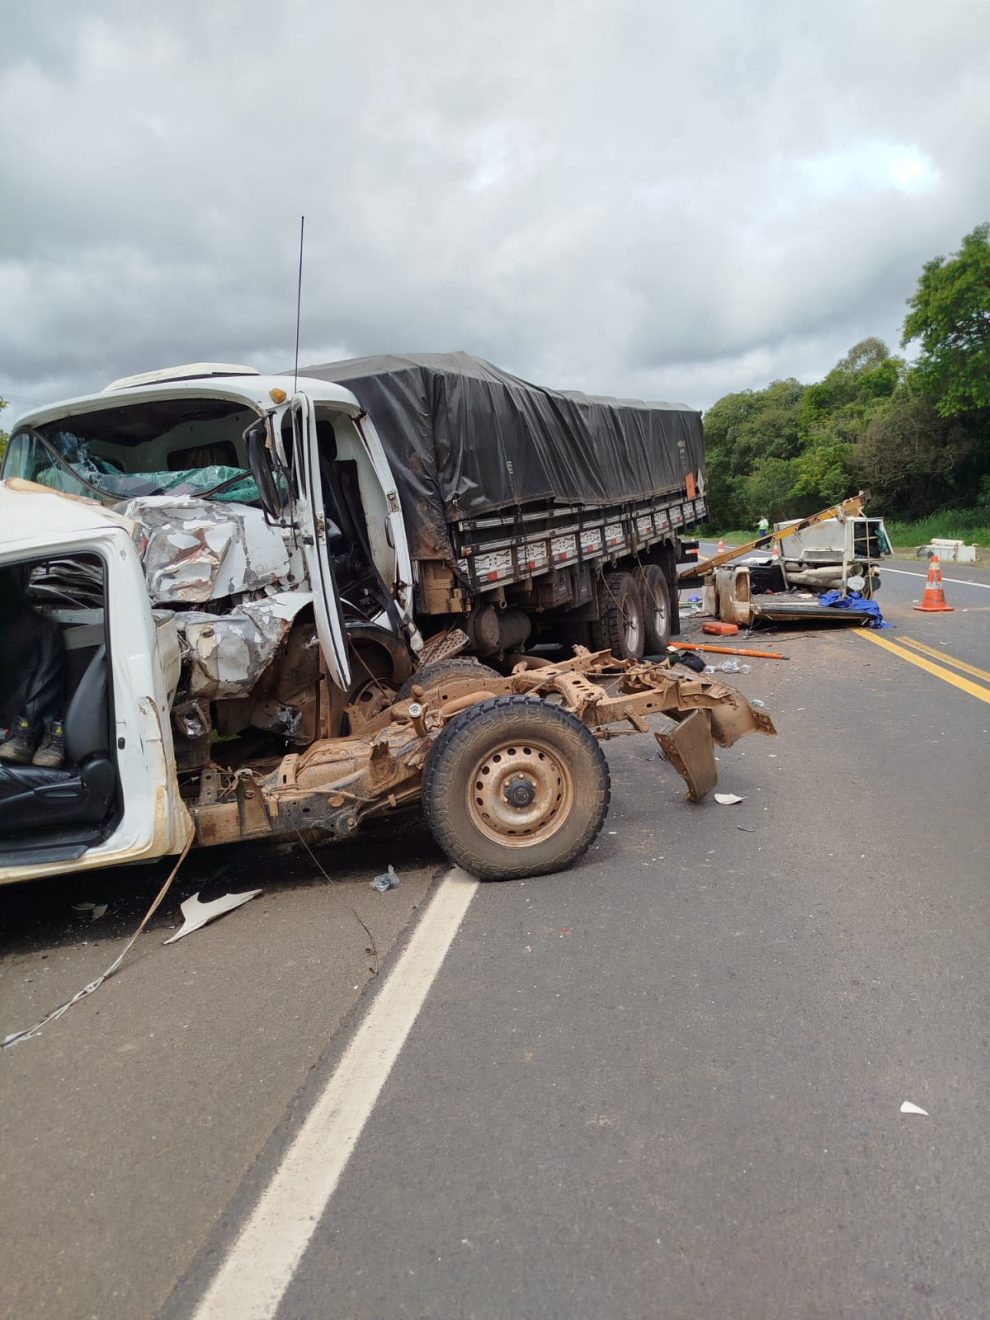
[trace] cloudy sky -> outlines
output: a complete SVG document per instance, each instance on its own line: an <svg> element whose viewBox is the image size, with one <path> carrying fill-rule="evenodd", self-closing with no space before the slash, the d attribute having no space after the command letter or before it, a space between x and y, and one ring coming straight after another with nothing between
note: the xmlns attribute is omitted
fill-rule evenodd
<svg viewBox="0 0 990 1320"><path fill-rule="evenodd" d="M990 33L986 0L744 0L507 0L483 5L457 0L43 0L6 7L0 55L0 391L15 413L129 373L203 358L285 368L293 355L299 214L307 216L301 362L378 352L467 349L540 383L707 405L729 390L761 386L777 376L819 377L858 339L877 333L896 346L905 306L925 259L956 250L963 235L990 216Z"/></svg>

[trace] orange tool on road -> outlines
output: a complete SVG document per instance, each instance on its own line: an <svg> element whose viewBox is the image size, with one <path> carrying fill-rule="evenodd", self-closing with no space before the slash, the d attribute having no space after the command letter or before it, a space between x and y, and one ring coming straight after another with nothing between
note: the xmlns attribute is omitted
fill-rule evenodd
<svg viewBox="0 0 990 1320"><path fill-rule="evenodd" d="M790 658L785 655L774 652L740 648L733 648L715 645L694 645L684 642L671 642L667 644L669 649L742 656L756 658L783 660Z"/></svg>

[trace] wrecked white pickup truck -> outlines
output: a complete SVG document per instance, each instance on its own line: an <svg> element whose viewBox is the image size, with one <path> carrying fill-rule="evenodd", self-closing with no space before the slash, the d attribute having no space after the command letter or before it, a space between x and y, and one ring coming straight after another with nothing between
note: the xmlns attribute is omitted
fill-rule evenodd
<svg viewBox="0 0 990 1320"><path fill-rule="evenodd" d="M512 656L501 673L457 652L467 637L446 627L424 640L413 616L413 572L397 485L373 425L349 390L325 381L259 376L244 369L200 367L127 382L26 416L13 428L0 483L0 572L16 575L34 616L42 617L60 636L65 762L60 766L0 761L0 882L162 857L186 847L250 839L347 838L367 819L419 803L438 842L452 859L483 879L535 874L567 866L589 846L604 821L609 799L608 767L595 736L616 721L646 732L645 715L668 714L675 728L656 735L697 799L715 783L713 741L726 746L748 731L773 732L772 722L731 688L677 668L583 649L561 665Z"/></svg>

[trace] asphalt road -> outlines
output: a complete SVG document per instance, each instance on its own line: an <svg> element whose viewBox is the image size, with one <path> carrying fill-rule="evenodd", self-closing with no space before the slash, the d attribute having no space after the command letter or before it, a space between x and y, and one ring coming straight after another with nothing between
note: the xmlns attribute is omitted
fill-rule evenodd
<svg viewBox="0 0 990 1320"><path fill-rule="evenodd" d="M990 680L907 644L909 638L982 672L990 656L990 574L944 567L945 575L988 585L945 585L954 614L915 614L925 566L889 563L880 602L892 625L878 646L855 630L777 633L772 644L790 656L732 680L771 709L780 737L750 737L720 754L721 788L744 797L738 806L690 805L649 738L609 742L614 806L596 849L567 874L479 888L280 1303L281 1320L309 1317L982 1317L990 1311L987 1090L990 1079L986 786ZM369 845L318 854L337 882L327 882L306 855L244 849L196 858L132 965L39 1036L0 1055L4 1261L0 1305L11 1316L190 1316L310 1107L334 1073L446 866L428 838L412 824ZM0 890L2 1034L35 1020L109 963L160 883L159 871ZM179 944L162 948L181 896L260 886L264 896ZM390 859L403 877L399 889L378 896L366 883ZM84 899L111 903L100 922L69 907ZM905 1099L929 1110L929 1117L900 1115Z"/></svg>

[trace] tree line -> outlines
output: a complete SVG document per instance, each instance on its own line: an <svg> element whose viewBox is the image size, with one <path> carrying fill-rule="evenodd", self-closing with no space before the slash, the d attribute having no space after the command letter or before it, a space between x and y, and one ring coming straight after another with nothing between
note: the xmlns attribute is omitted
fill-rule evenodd
<svg viewBox="0 0 990 1320"><path fill-rule="evenodd" d="M763 389L727 394L704 414L709 501L715 525L725 528L752 527L763 514L772 520L809 514L862 489L870 493L872 508L890 518L916 519L949 510L974 510L990 519L990 225L982 224L964 238L958 253L926 262L908 306L900 347L918 346L913 362L892 354L884 341L871 337L857 344L819 381L806 385L794 379L776 380Z"/></svg>

